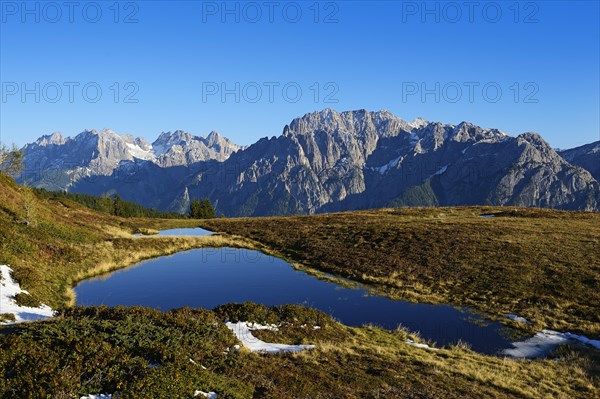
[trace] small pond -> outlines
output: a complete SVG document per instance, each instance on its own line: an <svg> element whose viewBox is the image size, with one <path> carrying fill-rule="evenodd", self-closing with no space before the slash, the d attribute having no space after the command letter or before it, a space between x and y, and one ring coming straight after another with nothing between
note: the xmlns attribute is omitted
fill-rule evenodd
<svg viewBox="0 0 600 399"><path fill-rule="evenodd" d="M99 277L84 281L75 287L78 305L139 305L164 310L185 306L211 309L225 303L250 301L267 305L298 304L317 308L331 315L346 325L355 326L370 324L393 330L400 324L412 331L418 331L422 338L436 342L438 346L456 343L460 340L469 344L473 350L488 354L495 354L500 350L512 346L501 323L485 321L480 317L463 310L445 305L418 304L394 300L381 296L372 295L363 287L348 288L296 270L285 261L256 251L230 248L206 248L192 250L152 260Z"/></svg>

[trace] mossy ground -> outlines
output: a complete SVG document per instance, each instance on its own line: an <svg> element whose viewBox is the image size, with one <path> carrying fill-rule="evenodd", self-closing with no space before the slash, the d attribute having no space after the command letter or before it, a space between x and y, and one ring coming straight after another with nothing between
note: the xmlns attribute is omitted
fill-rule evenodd
<svg viewBox="0 0 600 399"><path fill-rule="evenodd" d="M597 363L589 352L563 348L553 360L517 361L479 355L459 346L432 352L404 344L407 336L404 331L386 331L374 327L352 328L341 325L319 311L296 306L272 308L251 304L223 306L212 311L185 308L166 312L137 307L97 308L72 308L50 321L23 324L10 328L10 334L0 329L0 389L3 398L71 398L98 392L121 393L123 398L156 399L190 398L195 390L214 391L222 398L549 398L589 398L598 396ZM305 343L316 344L316 349L296 354L262 355L232 348L238 342L221 321L225 318L269 322L281 325L278 331L259 331L254 334L265 340L292 344Z"/></svg>

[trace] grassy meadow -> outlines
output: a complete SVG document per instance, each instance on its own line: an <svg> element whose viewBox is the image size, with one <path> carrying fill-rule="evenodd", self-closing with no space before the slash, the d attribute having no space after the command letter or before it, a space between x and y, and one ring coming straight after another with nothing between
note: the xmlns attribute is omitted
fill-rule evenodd
<svg viewBox="0 0 600 399"><path fill-rule="evenodd" d="M18 185L0 173L0 264L8 264L14 271L14 278L31 294L33 302L43 302L56 309L74 305L72 286L83 279L137 263L143 260L199 247L244 246L251 245L242 239L234 240L228 237L217 236L209 237L187 237L183 238L156 236L133 237L133 233L150 233L154 230L178 227L198 227L199 220L177 219L122 218L96 212L67 199L38 196L30 189Z"/></svg>
<svg viewBox="0 0 600 399"><path fill-rule="evenodd" d="M67 199L42 197L0 175L0 264L10 264L19 283L33 295L22 299L30 306L42 302L61 310L58 316L50 320L0 327L0 398L74 398L93 393L120 393L122 398L191 398L195 390L216 391L221 398L562 398L591 398L600 395L600 352L561 346L547 360L513 360L478 354L461 345L434 351L406 345L406 338L420 340L407 331L387 331L371 326L352 328L339 324L321 312L298 306L266 307L253 304L227 305L211 310L185 308L166 312L136 307L75 307L71 288L77 281L150 258L192 248L228 246L255 249L286 258L297 267L359 280L390 296L418 301L445 302L468 306L497 315L512 311L535 321L534 329L544 326L583 332L591 336L598 333L598 250L600 229L599 214L496 208L395 209L300 217L206 220L121 218L93 211ZM221 321L225 319L281 324L280 331L258 331L254 334L265 341L295 344L316 344L316 349L296 354L267 356L231 348L238 342ZM156 229L199 226L222 233L213 236L180 238L155 236ZM497 213L496 218L482 219L480 213ZM135 232L145 233L145 237L132 237Z"/></svg>
<svg viewBox="0 0 600 399"><path fill-rule="evenodd" d="M463 305L497 316L514 313L533 321L532 329L549 328L577 332L592 336L600 335L600 213L570 212L540 209L487 207L460 207L456 208L406 208L373 210L311 216L217 219L203 221L201 226L210 230L238 235L259 242L293 263L365 283L394 298L414 301ZM482 214L495 214L493 218L481 218Z"/></svg>

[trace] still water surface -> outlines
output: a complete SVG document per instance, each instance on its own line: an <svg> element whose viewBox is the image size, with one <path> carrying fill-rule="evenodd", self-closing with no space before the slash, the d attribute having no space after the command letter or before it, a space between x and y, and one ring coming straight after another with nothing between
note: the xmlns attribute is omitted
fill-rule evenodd
<svg viewBox="0 0 600 399"><path fill-rule="evenodd" d="M143 262L135 266L82 282L75 288L78 305L139 305L164 310L185 306L211 309L225 303L250 301L267 305L298 304L314 307L331 315L346 325L357 326L372 324L393 330L399 325L420 333L421 337L436 342L438 346L456 343L460 340L469 344L474 351L494 355L498 350L510 347L510 341L505 336L506 330L500 323L483 321L480 317L447 305L418 304L392 300L385 297L372 295L363 287L347 288L331 282L324 281L295 269L285 261L256 251L230 248L206 248L192 250Z"/></svg>

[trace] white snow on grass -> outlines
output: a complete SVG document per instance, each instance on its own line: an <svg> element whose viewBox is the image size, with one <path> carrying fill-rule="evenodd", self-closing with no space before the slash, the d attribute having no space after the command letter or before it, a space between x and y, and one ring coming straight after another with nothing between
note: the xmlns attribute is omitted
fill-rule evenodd
<svg viewBox="0 0 600 399"><path fill-rule="evenodd" d="M600 340L593 340L581 335L574 334L569 332L565 332L567 333L562 333L566 338L580 342L594 347L595 348L600 350Z"/></svg>
<svg viewBox="0 0 600 399"><path fill-rule="evenodd" d="M505 317L514 321L527 324L531 324L531 322L524 318L516 315L514 314L506 314Z"/></svg>
<svg viewBox="0 0 600 399"><path fill-rule="evenodd" d="M27 291L21 289L18 283L11 277L12 269L6 265L0 265L0 314L13 314L15 317L15 321L9 321L0 323L1 324L9 324L42 319L53 317L54 311L48 306L43 304L39 307L33 307L21 306L17 304L14 298L18 293L24 293L28 294Z"/></svg>
<svg viewBox="0 0 600 399"><path fill-rule="evenodd" d="M418 343L415 342L411 339L407 339L406 342L409 345L419 348L431 350L436 351L440 349L433 347L432 347L426 344Z"/></svg>
<svg viewBox="0 0 600 399"><path fill-rule="evenodd" d="M492 218L496 216L495 214L483 214L479 216L482 218Z"/></svg>
<svg viewBox="0 0 600 399"><path fill-rule="evenodd" d="M568 332L562 333L552 330L543 329L542 332L537 333L532 337L526 340L513 343L513 348L503 350L501 353L504 355L515 358L538 358L545 357L550 352L558 346L570 343L574 341L586 344L594 347L600 350L600 341L590 339L584 336L573 334Z"/></svg>
<svg viewBox="0 0 600 399"><path fill-rule="evenodd" d="M201 396L207 398L211 399L215 399L219 397L218 396L215 392L211 392L195 391L194 396L195 397Z"/></svg>
<svg viewBox="0 0 600 399"><path fill-rule="evenodd" d="M241 322L242 321L235 323L227 322L226 325L242 343L244 347L248 348L251 352L275 353L284 352L297 352L315 348L315 345L293 345L270 343L265 342L253 336L251 332L253 330L268 330L277 331L277 326L266 326L255 323Z"/></svg>
<svg viewBox="0 0 600 399"><path fill-rule="evenodd" d="M264 330L275 331L279 331L279 329L277 325L273 324L267 325L263 325L256 323L255 323L249 322L251 323L246 323L249 329L252 330Z"/></svg>
<svg viewBox="0 0 600 399"><path fill-rule="evenodd" d="M207 368L203 365L199 364L193 360L194 359L189 358L190 362L195 365L198 366L200 366L203 370L207 370Z"/></svg>
<svg viewBox="0 0 600 399"><path fill-rule="evenodd" d="M120 395L118 394L110 395L112 394L91 394L89 395L80 397L80 399L118 399ZM193 397L202 397L210 399L216 399L218 398L218 394L214 392L207 392L196 390L194 393Z"/></svg>

